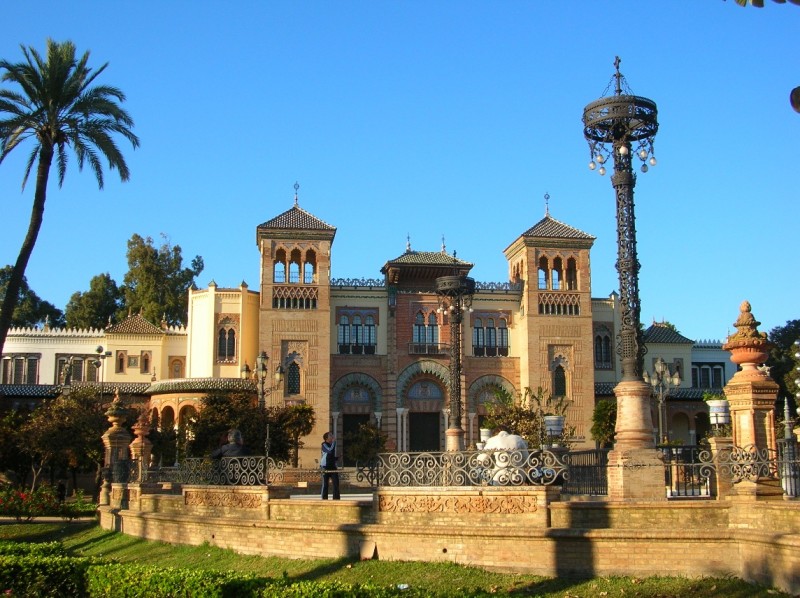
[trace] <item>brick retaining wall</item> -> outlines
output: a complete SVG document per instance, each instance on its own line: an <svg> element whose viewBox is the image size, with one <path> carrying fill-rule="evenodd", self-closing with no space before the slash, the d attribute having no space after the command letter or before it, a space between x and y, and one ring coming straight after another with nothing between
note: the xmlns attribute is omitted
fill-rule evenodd
<svg viewBox="0 0 800 598"><path fill-rule="evenodd" d="M728 500L724 501L557 502L557 489L536 487L512 488L400 488L380 490L373 501L344 499L337 501L286 498L287 489L255 487L174 487L173 494L153 493L147 487L130 484L126 505L122 486L113 490L119 502L100 508L101 526L139 537L179 544L211 544L246 554L295 558L377 558L388 560L448 561L469 565L550 576L565 575L733 575L800 594L800 503L789 501Z"/></svg>

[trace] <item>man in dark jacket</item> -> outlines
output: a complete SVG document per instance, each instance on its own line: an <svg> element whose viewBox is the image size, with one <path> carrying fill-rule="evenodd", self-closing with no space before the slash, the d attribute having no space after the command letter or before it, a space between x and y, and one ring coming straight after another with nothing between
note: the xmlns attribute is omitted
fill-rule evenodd
<svg viewBox="0 0 800 598"><path fill-rule="evenodd" d="M322 477L323 477L322 483L321 498L327 501L329 489L329 483L332 482L333 488L333 500L340 500L339 481L339 475L337 471L336 456L336 444L334 435L330 432L326 432L323 437L323 442L321 446L321 452L320 466L323 471Z"/></svg>
<svg viewBox="0 0 800 598"><path fill-rule="evenodd" d="M243 444L243 441L241 433L238 429L233 429L229 431L227 438L229 442L215 450L211 454L211 458L232 457L246 456L246 450Z"/></svg>

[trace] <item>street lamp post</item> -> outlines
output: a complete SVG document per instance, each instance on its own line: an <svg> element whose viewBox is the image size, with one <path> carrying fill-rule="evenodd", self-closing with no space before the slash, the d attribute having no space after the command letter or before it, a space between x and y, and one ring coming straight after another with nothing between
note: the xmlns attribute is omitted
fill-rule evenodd
<svg viewBox="0 0 800 598"><path fill-rule="evenodd" d="M261 351L255 361L255 373L257 386L258 400L258 405L262 412L266 412L266 397L270 395L280 384L284 370L280 364L276 367L274 376L275 380L274 386L267 386L267 380L269 376L269 371L268 362L269 358L265 351ZM270 433L269 424L267 424L265 438L265 455L269 458L270 440ZM250 369L246 363L241 369L243 378L248 378L250 374Z"/></svg>
<svg viewBox="0 0 800 598"><path fill-rule="evenodd" d="M459 451L464 449L464 431L462 425L461 385L462 363L462 325L464 313L471 308L473 296L475 292L475 282L473 278L458 273L456 265L456 273L449 276L444 276L436 278L436 291L439 301L439 312L449 314L451 348L450 381L450 412L448 429L446 433L446 450L451 451ZM454 251L453 259L456 264L456 260Z"/></svg>
<svg viewBox="0 0 800 598"><path fill-rule="evenodd" d="M653 146L658 127L656 104L652 100L628 93L627 84L619 71L620 59L616 56L613 80L615 93L592 102L585 107L583 114L584 135L590 150L590 169L604 176L606 162L613 158L614 170L611 180L616 196L616 209L618 252L616 267L619 276L620 292L621 325L617 340L617 352L621 358L622 372L621 381L615 388L618 404L617 434L615 448L621 451L653 448L652 417L649 406L650 392L642 377L645 348L640 323L639 270L640 266L637 255L634 207L634 188L636 180L632 163L634 156L642 161L641 171L645 172L656 163Z"/></svg>
<svg viewBox="0 0 800 598"><path fill-rule="evenodd" d="M669 435L667 430L665 430L664 423L666 407L666 402L671 387L679 387L681 383L681 379L679 373L671 374L668 364L660 357L655 361L653 373L649 374L645 369L643 372L643 378L645 382L651 385L656 396L658 407L658 441L663 444L669 442Z"/></svg>
<svg viewBox="0 0 800 598"><path fill-rule="evenodd" d="M98 355L98 359L94 362L96 367L100 370L100 400L102 404L104 393L104 380L105 360L112 355L112 351L105 351L103 346L97 346L95 351Z"/></svg>

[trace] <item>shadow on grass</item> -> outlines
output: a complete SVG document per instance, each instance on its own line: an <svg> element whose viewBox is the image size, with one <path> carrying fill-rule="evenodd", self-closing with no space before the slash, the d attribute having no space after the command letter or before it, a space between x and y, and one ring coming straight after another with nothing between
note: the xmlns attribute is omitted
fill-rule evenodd
<svg viewBox="0 0 800 598"><path fill-rule="evenodd" d="M84 534L89 529L97 525L97 521L93 519L82 519L69 522L35 522L21 523L6 521L0 523L0 540L11 540L21 542L42 542L63 541L72 536Z"/></svg>

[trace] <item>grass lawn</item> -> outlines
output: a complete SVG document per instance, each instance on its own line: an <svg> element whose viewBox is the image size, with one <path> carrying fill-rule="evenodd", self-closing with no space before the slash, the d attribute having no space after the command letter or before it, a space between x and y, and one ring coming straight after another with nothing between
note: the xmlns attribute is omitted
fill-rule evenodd
<svg viewBox="0 0 800 598"><path fill-rule="evenodd" d="M27 542L61 541L72 555L103 557L123 562L171 567L242 571L265 577L286 577L299 580L336 580L349 583L389 585L407 584L428 590L433 594L458 595L466 590L480 590L489 595L505 595L540 596L549 598L608 597L626 596L671 598L690 596L694 598L715 597L738 598L788 596L777 591L757 586L732 578L713 578L691 579L676 577L568 579L563 578L553 579L521 574L503 574L455 564L381 561L323 560L294 560L271 557L245 556L211 546L178 546L148 541L101 529L95 521L81 521L70 523L0 523L0 539Z"/></svg>

